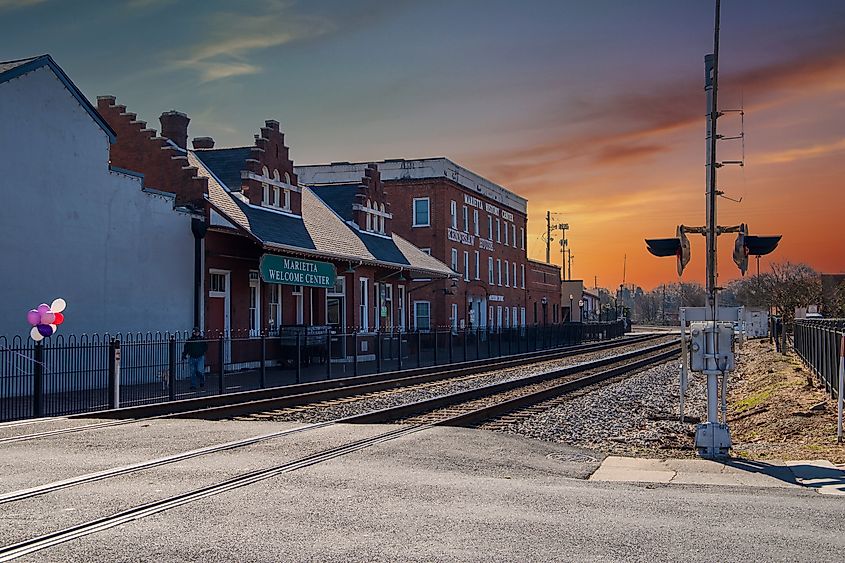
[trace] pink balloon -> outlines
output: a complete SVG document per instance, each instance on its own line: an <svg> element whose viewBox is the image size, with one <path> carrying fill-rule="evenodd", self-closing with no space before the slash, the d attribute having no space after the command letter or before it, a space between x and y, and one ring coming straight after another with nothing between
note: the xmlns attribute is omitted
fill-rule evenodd
<svg viewBox="0 0 845 563"><path fill-rule="evenodd" d="M50 311L50 306L46 304L42 303L37 307L37 311L42 314L46 313L46 312Z"/></svg>
<svg viewBox="0 0 845 563"><path fill-rule="evenodd" d="M40 317L40 324L44 324L46 325L53 324L55 320L55 315L52 311L48 311L41 314Z"/></svg>
<svg viewBox="0 0 845 563"><path fill-rule="evenodd" d="M27 314L27 319L28 323L32 326L39 324L41 315L36 309L31 309Z"/></svg>

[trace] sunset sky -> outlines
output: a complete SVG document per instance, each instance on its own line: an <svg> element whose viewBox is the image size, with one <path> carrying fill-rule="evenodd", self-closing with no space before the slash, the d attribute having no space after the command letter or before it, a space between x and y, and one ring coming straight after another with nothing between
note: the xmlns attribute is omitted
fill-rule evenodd
<svg viewBox="0 0 845 563"><path fill-rule="evenodd" d="M190 136L211 135L220 146L248 145L266 118L280 120L296 164L445 156L529 199L530 257L545 256L540 236L547 208L569 223L574 276L612 288L622 281L623 256L627 254L627 281L647 287L677 279L673 260L652 258L646 251L643 238L673 236L676 224L704 224L704 55L712 51L713 1L501 1L497 0L411 1L126 1L0 0L0 60L50 53L90 99L109 93L155 127L161 111L177 108L192 117ZM720 170L719 187L740 203L720 199L720 224L749 223L752 233L785 235L777 253L762 260L804 261L822 271L845 271L845 5L842 1L723 0L720 109L745 107L745 168L725 167ZM696 237L685 281L703 279L703 238ZM739 275L729 256L734 237L722 237L722 281ZM737 141L720 142L720 159L740 160L743 146ZM741 131L738 114L720 118L720 132L731 136Z"/></svg>

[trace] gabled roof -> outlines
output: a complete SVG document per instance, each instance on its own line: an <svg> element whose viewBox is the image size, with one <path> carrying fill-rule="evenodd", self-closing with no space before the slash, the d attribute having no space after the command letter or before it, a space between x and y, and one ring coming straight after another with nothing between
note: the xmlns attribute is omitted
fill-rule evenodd
<svg viewBox="0 0 845 563"><path fill-rule="evenodd" d="M302 187L302 218L265 208L252 205L243 200L240 193L228 190L217 173L206 159L208 150L192 151L187 152L189 165L198 167L198 175L208 177L208 199L213 208L246 234L268 249L284 250L315 257L351 261L403 269L424 274L428 277L448 277L457 275L443 263L428 255L397 235L389 237L360 232L352 227L309 188Z"/></svg>
<svg viewBox="0 0 845 563"><path fill-rule="evenodd" d="M79 104L88 112L91 117L106 134L110 143L115 143L116 135L114 131L102 117L93 106L49 54L39 56L11 61L0 62L0 84L46 66L50 68L66 88L76 99Z"/></svg>
<svg viewBox="0 0 845 563"><path fill-rule="evenodd" d="M320 186L314 186L310 189L315 193L345 221L353 221L352 209L358 189L361 184L349 184L343 184Z"/></svg>
<svg viewBox="0 0 845 563"><path fill-rule="evenodd" d="M208 149L195 150L196 153L226 187L232 191L241 191L241 172L245 167L245 161L249 156L253 147L238 147L236 148Z"/></svg>

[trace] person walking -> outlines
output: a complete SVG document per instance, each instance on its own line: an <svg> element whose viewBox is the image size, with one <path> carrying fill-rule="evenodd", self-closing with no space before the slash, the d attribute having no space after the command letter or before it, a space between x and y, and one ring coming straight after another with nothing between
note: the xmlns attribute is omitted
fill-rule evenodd
<svg viewBox="0 0 845 563"><path fill-rule="evenodd" d="M190 338L184 344L182 355L183 360L187 358L189 362L190 381L191 381L190 389L197 389L197 379L201 388L205 388L205 373L204 358L208 348L208 342L202 339L199 327L194 327Z"/></svg>

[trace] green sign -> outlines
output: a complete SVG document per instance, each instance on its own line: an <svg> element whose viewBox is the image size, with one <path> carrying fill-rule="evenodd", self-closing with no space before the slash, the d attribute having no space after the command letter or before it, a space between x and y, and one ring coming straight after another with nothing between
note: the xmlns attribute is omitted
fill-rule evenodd
<svg viewBox="0 0 845 563"><path fill-rule="evenodd" d="M334 264L266 254L261 257L260 264L260 272L262 280L267 283L290 285L298 285L311 287L330 288L334 287L336 278L336 270Z"/></svg>

